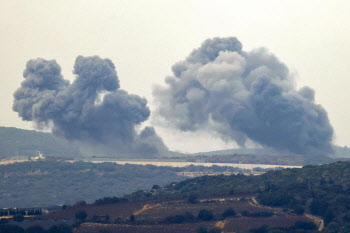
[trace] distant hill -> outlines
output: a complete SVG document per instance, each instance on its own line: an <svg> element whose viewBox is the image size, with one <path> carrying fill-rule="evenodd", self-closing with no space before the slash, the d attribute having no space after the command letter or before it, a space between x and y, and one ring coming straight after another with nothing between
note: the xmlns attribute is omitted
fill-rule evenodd
<svg viewBox="0 0 350 233"><path fill-rule="evenodd" d="M0 157L27 156L37 156L40 151L45 157L55 157L72 158L84 156L91 156L91 154L85 154L80 151L78 146L73 143L61 138L55 137L53 134L40 132L33 130L27 130L10 127L0 127ZM181 159L186 159L194 156L195 157L202 156L213 157L210 159L206 159L208 163L216 159L221 159L215 162L233 162L238 163L237 161L244 163L256 163L271 164L270 160L275 161L275 164L292 164L296 165L315 164L329 163L342 158L350 159L350 148L344 147L334 146L334 154L329 156L331 158L319 156L315 157L296 155L278 152L272 149L268 149L264 148L260 149L235 149L221 150L206 152L202 152L191 154L185 154L171 151L163 156L172 157L177 157ZM233 156L233 155L237 157L233 159L225 159L228 156Z"/></svg>
<svg viewBox="0 0 350 233"><path fill-rule="evenodd" d="M256 149L248 148L241 148L239 149L230 149L213 151L205 152L200 152L192 154L193 155L204 155L208 156L215 155L235 155L233 154L242 155L246 154L257 155L265 155L267 154L272 155L276 155L281 153L275 151L275 150L263 148Z"/></svg>
<svg viewBox="0 0 350 233"><path fill-rule="evenodd" d="M13 127L0 127L0 158L3 157L3 158L17 156L38 156L39 151L46 157L52 157L73 158L85 156L88 157L92 157L92 153L81 151L77 145L62 138L55 137L52 133L46 133L33 130L26 130ZM174 157L180 157L184 155L183 153L169 151L169 152L163 156Z"/></svg>
<svg viewBox="0 0 350 233"><path fill-rule="evenodd" d="M277 155L286 154L282 152L280 152L276 151L272 149L266 148L260 148L256 149L252 148L241 148L239 149L230 149L213 151L205 152L200 152L192 154L193 155L203 155L207 156L218 155L267 155ZM334 152L334 153L328 156L331 158L350 158L350 148L347 147L333 146ZM285 153L288 154L291 155L291 153Z"/></svg>
<svg viewBox="0 0 350 233"><path fill-rule="evenodd" d="M334 152L334 154L329 156L332 158L350 158L350 148L346 147L348 146L343 147L337 146L333 146Z"/></svg>
<svg viewBox="0 0 350 233"><path fill-rule="evenodd" d="M55 137L51 133L47 133L39 132L32 130L25 130L12 127L0 127L0 157L26 156L38 156L39 151L46 157L50 156L59 157L78 157L82 156L77 146L63 139Z"/></svg>
<svg viewBox="0 0 350 233"><path fill-rule="evenodd" d="M42 161L33 161L29 162L16 163L5 165L0 165L0 208L13 207L20 207L47 206L62 204L71 204L78 200L85 200L91 202L99 198L110 195L119 196L141 189L151 188L153 184L164 185L176 181L184 180L187 177L177 174L177 169L169 167L164 167L133 165L120 165L113 163L94 163L76 162L72 163L68 162ZM185 167L182 171L186 171Z"/></svg>

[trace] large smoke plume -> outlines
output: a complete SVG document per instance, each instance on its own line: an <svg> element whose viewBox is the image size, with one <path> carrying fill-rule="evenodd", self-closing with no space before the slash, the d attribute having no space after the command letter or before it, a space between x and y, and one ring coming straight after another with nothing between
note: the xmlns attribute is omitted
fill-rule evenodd
<svg viewBox="0 0 350 233"><path fill-rule="evenodd" d="M179 129L186 131L194 131L202 129L213 130L219 133L224 139L236 141L242 148L249 139L263 146L270 147L282 151L308 155L325 155L332 152L331 142L333 134L333 129L329 122L327 112L319 105L314 102L314 90L306 86L297 90L294 84L293 76L289 74L288 68L273 55L263 48L247 52L242 50L242 45L235 37L207 39L198 49L193 50L185 60L177 63L172 67L173 76L166 78L167 87L158 87L153 91L158 103L157 116Z"/></svg>
<svg viewBox="0 0 350 233"><path fill-rule="evenodd" d="M160 155L168 151L162 140L152 127L147 127L138 134L135 127L148 119L150 111L147 105L147 100L136 95L132 95L121 89L115 67L110 59L102 59L96 56L90 57L78 56L74 66L75 80L71 84L62 77L60 66L53 60L49 61L40 58L28 61L23 74L25 79L18 90L14 94L13 110L17 112L23 120L35 122L39 126L51 127L54 134L77 142L85 148L94 149L93 153L100 153L111 155L138 155L147 156Z"/></svg>

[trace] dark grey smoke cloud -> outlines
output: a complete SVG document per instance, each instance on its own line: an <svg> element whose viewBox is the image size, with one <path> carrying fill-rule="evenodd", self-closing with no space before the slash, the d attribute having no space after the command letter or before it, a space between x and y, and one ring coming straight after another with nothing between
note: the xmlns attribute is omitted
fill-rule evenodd
<svg viewBox="0 0 350 233"><path fill-rule="evenodd" d="M152 127L147 127L138 134L135 128L149 118L150 111L147 105L147 100L136 95L132 95L121 89L115 67L111 60L98 58L98 56L86 57L78 56L74 66L75 80L71 84L61 76L61 67L53 60L35 59L28 62L23 74L25 79L18 90L14 94L13 110L17 112L23 120L35 122L40 127L51 127L54 134L80 143L87 150L93 149L93 153L108 155L119 155L152 156L167 153L168 149Z"/></svg>
<svg viewBox="0 0 350 233"><path fill-rule="evenodd" d="M325 155L332 152L331 142L333 134L333 129L329 122L327 112L319 105L314 102L314 91L308 87L304 87L299 90L296 89L293 78L289 73L288 68L273 55L263 48L247 52L242 50L242 45L235 37L207 39L198 49L193 50L189 56L183 61L176 63L172 68L174 75L166 78L167 87L158 87L153 91L158 104L156 115L161 117L166 122L183 131L195 131L201 129L213 130L219 133L224 139L236 141L243 148L248 139L266 147L271 147L278 150L307 155Z"/></svg>

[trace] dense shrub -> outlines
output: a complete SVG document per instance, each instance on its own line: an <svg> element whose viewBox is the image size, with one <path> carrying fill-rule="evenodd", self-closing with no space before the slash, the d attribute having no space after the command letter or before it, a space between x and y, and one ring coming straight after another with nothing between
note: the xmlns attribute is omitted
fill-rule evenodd
<svg viewBox="0 0 350 233"><path fill-rule="evenodd" d="M25 231L25 233L45 233L46 231L39 225L36 225L28 227Z"/></svg>
<svg viewBox="0 0 350 233"><path fill-rule="evenodd" d="M21 227L17 225L13 225L10 224L6 225L0 225L0 233L24 233L24 229Z"/></svg>
<svg viewBox="0 0 350 233"><path fill-rule="evenodd" d="M251 213L245 210L246 211L243 211L241 212L242 216L253 217L269 217L273 216L273 213L271 212L265 212L267 211L259 212L255 212Z"/></svg>
<svg viewBox="0 0 350 233"><path fill-rule="evenodd" d="M264 225L258 228L254 228L249 230L249 232L254 233L268 233L268 226L266 225Z"/></svg>
<svg viewBox="0 0 350 233"><path fill-rule="evenodd" d="M236 216L236 213L233 208L229 208L225 210L222 214L222 216L224 219L228 217L232 217Z"/></svg>
<svg viewBox="0 0 350 233"><path fill-rule="evenodd" d="M60 225L56 225L52 226L49 230L49 233L71 233L73 232L72 227L66 224L58 224Z"/></svg>
<svg viewBox="0 0 350 233"><path fill-rule="evenodd" d="M78 219L82 221L86 219L87 215L87 212L84 210L80 210L76 212L75 215L76 219Z"/></svg>
<svg viewBox="0 0 350 233"><path fill-rule="evenodd" d="M316 224L312 222L305 222L300 221L296 222L294 227L295 229L310 230L316 230L317 228Z"/></svg>
<svg viewBox="0 0 350 233"><path fill-rule="evenodd" d="M197 233L208 233L208 231L206 227L202 226L197 230Z"/></svg>
<svg viewBox="0 0 350 233"><path fill-rule="evenodd" d="M304 214L305 210L302 206L298 205L294 208L294 213L298 214L296 215L300 215Z"/></svg>
<svg viewBox="0 0 350 233"><path fill-rule="evenodd" d="M326 201L316 200L318 199L313 199L309 206L311 213L316 215L323 216L326 212L328 207L328 203Z"/></svg>
<svg viewBox="0 0 350 233"><path fill-rule="evenodd" d="M176 223L180 223L184 222L186 218L184 217L186 216L180 215L175 215L173 216L168 216L165 220L166 223L171 223L169 224Z"/></svg>
<svg viewBox="0 0 350 233"><path fill-rule="evenodd" d="M17 214L13 216L14 221L21 222L24 220L24 216L20 214Z"/></svg>
<svg viewBox="0 0 350 233"><path fill-rule="evenodd" d="M105 198L95 200L94 204L98 205L109 204L117 203L121 202L125 202L129 201L125 198L111 197L103 197Z"/></svg>
<svg viewBox="0 0 350 233"><path fill-rule="evenodd" d="M213 219L214 217L213 212L211 210L203 209L199 211L198 215L198 219L205 221L209 221Z"/></svg>
<svg viewBox="0 0 350 233"><path fill-rule="evenodd" d="M212 228L207 232L210 233L221 233L222 231L222 229L218 227L214 227Z"/></svg>

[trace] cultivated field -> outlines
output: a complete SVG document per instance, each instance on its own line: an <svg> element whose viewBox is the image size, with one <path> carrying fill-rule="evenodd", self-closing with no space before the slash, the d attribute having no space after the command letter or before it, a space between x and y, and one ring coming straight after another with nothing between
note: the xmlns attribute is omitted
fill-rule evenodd
<svg viewBox="0 0 350 233"><path fill-rule="evenodd" d="M163 233L167 232L176 233L196 233L198 229L202 226L209 228L213 227L215 224L215 222L206 222L204 223L189 223L183 224L161 225L125 225L107 224L89 223L85 223L81 225L76 229L75 228L74 233L98 233L102 232L115 233Z"/></svg>
<svg viewBox="0 0 350 233"><path fill-rule="evenodd" d="M219 215L223 213L227 208L232 208L238 213L243 211L256 212L260 212L265 211L272 212L271 208L267 207L261 207L253 205L249 201L245 200L239 200L233 201L229 200L226 202L215 202L215 200L211 201L209 199L209 203L204 202L193 204L177 201L170 202L159 204L153 204L147 205L147 207L136 214L141 218L160 218L165 216L185 214L187 212L191 212L196 217L201 209L206 209L210 210L215 214Z"/></svg>
<svg viewBox="0 0 350 233"><path fill-rule="evenodd" d="M88 219L94 216L102 216L109 215L111 220L119 217L123 218L127 218L131 215L138 210L142 209L147 202L128 202L126 203L121 203L101 205L89 205L70 208L65 210L61 210L57 211L41 216L42 219L66 219L75 218L75 213L79 210L85 210L88 215Z"/></svg>
<svg viewBox="0 0 350 233"><path fill-rule="evenodd" d="M203 226L209 229L215 226L220 228L225 232L230 232L243 233L252 228L257 228L267 224L270 227L288 227L293 226L297 221L307 222L314 221L305 215L284 214L279 208L272 208L254 204L252 198L243 199L235 198L218 198L214 199L203 199L194 204L187 203L187 200L174 200L161 203L140 202L136 203L122 203L89 207L84 207L88 214L88 218L94 215L104 215L109 214L111 218L110 222L107 224L86 222L82 224L73 231L76 233L98 233L102 232L119 233L149 233L172 232L177 233L190 232L197 232L199 228ZM193 220L188 220L181 223L167 223L163 221L167 216L185 215L186 211L192 213L195 217ZM214 219L210 221L204 221L196 218L201 209L211 210L214 215ZM242 211L247 211L251 213L266 212L274 213L276 215L269 217L248 217L240 215ZM233 208L236 212L238 216L222 219L221 215L227 208ZM60 212L68 214L72 217L77 209L72 210L60 211ZM112 224L114 219L119 217L125 220L118 224ZM135 223L128 220L131 214L135 215Z"/></svg>
<svg viewBox="0 0 350 233"><path fill-rule="evenodd" d="M296 222L300 221L304 221L305 222L310 221L309 219L304 216L300 216L294 215L295 216L285 215L281 215L279 216L275 216L263 218L242 217L238 218L230 218L224 221L223 228L224 232L235 232L239 233L241 232L245 232L252 228L258 228L264 225L268 225L270 227L284 227L293 226Z"/></svg>

